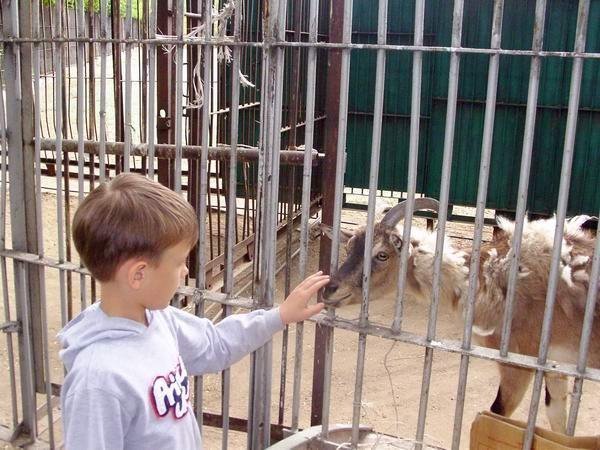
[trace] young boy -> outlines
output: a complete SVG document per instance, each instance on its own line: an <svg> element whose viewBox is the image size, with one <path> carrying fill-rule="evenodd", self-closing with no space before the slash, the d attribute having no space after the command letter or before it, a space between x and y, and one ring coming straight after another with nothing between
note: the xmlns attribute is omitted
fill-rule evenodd
<svg viewBox="0 0 600 450"><path fill-rule="evenodd" d="M139 175L122 174L94 189L78 208L73 221L73 240L84 264L100 284L101 300L87 308L67 325L59 334L62 349L60 355L68 371L61 392L61 402L66 450L108 449L201 449L201 438L190 403L189 376L221 371L264 344L286 324L304 320L321 311L323 304L308 305L309 300L330 278L317 273L304 280L278 308L229 316L216 325L168 305L183 277L187 276L186 257L198 239L197 219L193 208L177 194L163 186Z"/></svg>

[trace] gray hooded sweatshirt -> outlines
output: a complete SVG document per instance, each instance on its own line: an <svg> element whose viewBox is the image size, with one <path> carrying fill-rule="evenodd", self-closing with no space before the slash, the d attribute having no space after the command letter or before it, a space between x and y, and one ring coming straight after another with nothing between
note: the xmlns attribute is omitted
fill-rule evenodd
<svg viewBox="0 0 600 450"><path fill-rule="evenodd" d="M58 334L62 348L60 356L68 371L61 392L64 441L66 450L101 449L105 450L136 449L184 450L201 448L201 438L190 402L189 376L221 371L264 344L278 331L284 328L278 309L264 310L229 316L217 325L172 307L155 311L147 311L148 326L127 319L107 316L96 302L80 314Z"/></svg>

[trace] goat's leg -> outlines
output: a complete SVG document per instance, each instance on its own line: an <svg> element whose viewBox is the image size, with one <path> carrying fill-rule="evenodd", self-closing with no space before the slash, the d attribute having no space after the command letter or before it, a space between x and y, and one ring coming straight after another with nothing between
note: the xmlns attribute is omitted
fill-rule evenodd
<svg viewBox="0 0 600 450"><path fill-rule="evenodd" d="M545 373L544 375L546 386L546 393L545 402L547 409L547 414L552 430L557 432L564 433L566 430L566 414L568 390L568 382L566 377L562 375L554 373Z"/></svg>
<svg viewBox="0 0 600 450"><path fill-rule="evenodd" d="M533 373L531 370L518 367L501 364L499 367L500 371L500 383L496 399L490 408L492 412L508 417L510 417L521 401L530 383Z"/></svg>

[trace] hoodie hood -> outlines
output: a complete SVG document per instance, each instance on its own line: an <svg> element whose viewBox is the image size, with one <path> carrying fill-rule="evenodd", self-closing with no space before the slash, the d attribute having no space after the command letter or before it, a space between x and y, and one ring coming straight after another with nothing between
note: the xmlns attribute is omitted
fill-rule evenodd
<svg viewBox="0 0 600 450"><path fill-rule="evenodd" d="M70 370L76 358L81 351L90 345L99 341L106 340L115 340L132 337L143 333L148 329L145 325L129 319L107 316L100 307L100 302L97 302L80 313L76 318L71 321L58 333L58 337L61 348L59 355L67 370Z"/></svg>

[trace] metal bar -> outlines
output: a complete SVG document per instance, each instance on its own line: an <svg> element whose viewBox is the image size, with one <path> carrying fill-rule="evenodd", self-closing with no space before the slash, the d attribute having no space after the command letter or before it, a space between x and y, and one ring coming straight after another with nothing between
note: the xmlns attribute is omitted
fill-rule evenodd
<svg viewBox="0 0 600 450"><path fill-rule="evenodd" d="M366 231L363 260L362 287L362 299L359 322L361 327L368 324L369 295L372 255L375 215L376 196L378 183L384 99L386 56L385 50L378 50L377 55L374 96L375 96L369 182L369 194ZM366 335L362 333L359 336L353 407L351 444L354 448L358 445L361 407L362 403L362 389L363 385L366 348ZM377 43L383 45L387 42L388 8L388 0L379 0Z"/></svg>
<svg viewBox="0 0 600 450"><path fill-rule="evenodd" d="M425 336L405 331L396 332L390 327L370 323L364 327L360 327L357 320L342 319L338 316L332 320L324 312L308 320L341 329L354 331L391 340L414 345L435 350L442 350L449 353L468 356L510 365L573 377L582 377L586 380L600 381L600 369L588 367L584 374L578 372L575 364L569 364L565 363L555 364L551 362L540 364L536 357L510 352L505 356L501 355L497 349L473 345L470 349L464 349L461 341L456 340L442 339L428 341Z"/></svg>
<svg viewBox="0 0 600 450"><path fill-rule="evenodd" d="M414 210L414 201L416 189L418 156L421 88L422 76L422 51L417 51L413 53L410 132L407 189L407 205L403 228L403 242L409 242ZM398 291L392 328L398 331L401 330L403 311L403 306L406 281L408 254L409 245L404 245L401 250L400 261L400 268L398 278ZM415 4L415 20L414 45L419 46L423 44L424 21L424 11L425 7L424 0L418 0Z"/></svg>
<svg viewBox="0 0 600 450"><path fill-rule="evenodd" d="M305 151L285 150L279 156L282 164L289 164L300 165L304 164ZM231 153L230 146L221 144L217 146L207 146L208 153L207 158L213 160L228 160ZM259 153L259 147L242 146L238 145L236 153L238 160L251 161L258 159ZM167 159L174 159L176 154L175 144L154 144L155 156ZM187 159L202 159L204 147L196 145L183 145L182 150L182 156ZM104 142L105 153L111 155L124 155L124 142ZM134 144L131 149L130 156L149 156L150 144ZM98 142L92 141L84 141L84 153L100 154L100 146ZM61 140L61 147L64 152L77 152L77 140ZM55 140L49 139L41 139L41 150L57 150ZM325 156L313 149L310 153L314 165Z"/></svg>
<svg viewBox="0 0 600 450"><path fill-rule="evenodd" d="M62 158L63 152L62 146L63 134L63 106L62 102L63 94L63 45L55 40L62 35L62 0L57 0L55 10L55 27L53 35L54 49L54 66L56 71L54 88L55 130L56 177L57 225L57 236L58 258L60 263L65 263L64 232L64 218L63 214L64 208L62 193L63 189L62 181L63 175L63 162ZM64 326L68 321L67 309L68 310L66 291L66 274L63 270L59 270L59 286L61 306L61 325Z"/></svg>
<svg viewBox="0 0 600 450"><path fill-rule="evenodd" d="M148 110L147 114L148 122L147 136L148 146L148 178L154 179L155 166L154 149L156 133L156 88L155 84L156 76L156 55L157 49L156 45L147 45L148 55ZM151 4L149 18L149 35L150 39L156 38L156 26L157 0L151 0Z"/></svg>
<svg viewBox="0 0 600 450"><path fill-rule="evenodd" d="M489 63L485 113L481 157L479 175L474 234L469 274L469 287L465 309L465 315L462 344L462 348L468 351L471 347L472 329L474 317L474 304L476 296L478 281L480 252L482 240L483 225L485 221L484 216L487 196L493 136L497 89L498 83L499 55L491 55ZM469 361L468 355L462 355L459 373L459 382L457 390L454 425L452 443L452 450L460 449L460 444ZM504 0L494 0L491 39L490 48L499 48L501 43L502 23L504 4Z"/></svg>
<svg viewBox="0 0 600 450"><path fill-rule="evenodd" d="M226 237L225 260L226 264L224 278L224 290L226 294L232 296L234 287L233 254L237 225L237 150L239 126L240 80L240 47L234 47L232 56L231 91L231 112L230 143L228 199L226 222ZM229 429L230 373L229 369L223 372L223 392L222 403L223 419L222 446L223 450L227 450L228 446ZM240 41L241 25L241 5L237 4L234 11L234 41ZM233 312L226 305L223 309L224 318Z"/></svg>
<svg viewBox="0 0 600 450"><path fill-rule="evenodd" d="M84 170L84 153L83 148L85 117L85 77L84 72L85 44L82 42L78 42L76 51L77 77L77 86L76 84L77 93L76 112L77 116L78 168L78 198L80 202L83 200L84 190L84 180L83 176ZM76 7L76 32L78 37L85 37L84 18L84 11L83 0L77 0Z"/></svg>
<svg viewBox="0 0 600 450"><path fill-rule="evenodd" d="M31 329L32 329L30 303L29 298L27 265L19 261L14 261L14 273L15 297L17 308L17 320L21 323L22 331L19 335L19 341L20 359L19 364L21 368L20 376L22 403L23 426L30 439L34 442L37 438L37 429L35 385L34 352Z"/></svg>
<svg viewBox="0 0 600 450"><path fill-rule="evenodd" d="M568 109L562 165L556 215L556 224L551 262L544 315L542 324L538 360L539 364L545 364L547 359L552 328L552 322L558 285L560 278L559 273L563 246L564 224L567 212L576 131L582 78L583 60L577 57L573 62L571 77ZM535 374L533 391L530 405L527 428L523 444L523 449L528 449L532 444L544 373L538 369ZM589 10L589 0L580 0L579 4L575 43L575 51L585 51L586 38ZM587 329L588 336L582 334L582 340L590 337L591 329Z"/></svg>
<svg viewBox="0 0 600 450"><path fill-rule="evenodd" d="M287 145L289 149L297 147L297 126L300 104L300 89L301 81L300 74L301 48L293 50L289 95L289 114L288 122L290 130ZM287 175L290 180L287 187L288 190L286 216L287 223L285 248L286 252L284 283L284 295L286 299L291 290L292 266L292 239L293 231L292 226L295 206L296 176L296 169L287 167ZM285 407L287 375L288 371L289 325L283 330L279 388L278 424L283 424ZM300 40L304 0L293 3L293 23L295 40Z"/></svg>
<svg viewBox="0 0 600 450"><path fill-rule="evenodd" d="M171 38L142 39L138 38L126 39L115 38L101 39L92 39L88 38L80 39L73 37L61 37L51 41L59 43L76 42L82 40L86 42L141 45L197 45L255 47L311 47L319 49L375 50L383 49L387 51L444 53L493 54L548 58L552 57L561 58L600 59L600 53L594 52L589 52L578 54L573 52L534 50L513 50L463 47L459 48L437 46L415 45L398 45L392 44L380 45L376 44L354 43L316 42L318 43L287 41L282 41L274 43L254 42L231 42L230 40L217 38L207 39L190 37L181 39ZM45 39L0 37L0 42L13 43L51 42Z"/></svg>
<svg viewBox="0 0 600 450"><path fill-rule="evenodd" d="M206 235L206 223L207 179L207 164L209 149L210 111L212 88L212 47L207 45L203 49L203 80L204 90L203 95L202 114L201 139L202 143L199 170L200 189L197 212L199 221L199 235L203 240ZM205 271L206 261L205 249L198 244L196 256L196 287L204 290L206 283L206 275ZM202 432L202 415L203 395L202 391L203 383L202 377L197 377L196 382L195 409L197 413L197 422ZM204 0L204 37L209 38L212 34L212 0ZM195 314L201 318L204 314L204 303L199 303L196 307Z"/></svg>
<svg viewBox="0 0 600 450"><path fill-rule="evenodd" d="M334 141L330 145L335 145L336 150L335 157L335 186L333 202L333 215L332 219L333 235L329 265L329 273L333 273L337 270L339 258L339 240L345 166L345 155L348 108L348 101L350 66L350 50L342 51L339 73L340 82L337 100L337 137L331 137ZM321 353L322 363L320 367L315 364L315 373L318 369L324 371L321 375L322 383L322 393L320 417L322 425L323 435L327 436L329 428L329 418L333 348L333 329L322 330L323 349ZM353 0L345 0L343 4L343 17L341 38L344 43L351 43ZM327 313L331 318L335 318L335 311L330 307ZM336 92L334 91L331 98L335 108L335 98ZM313 423L315 418L315 406L313 406ZM333 27L339 27L340 23L335 23ZM313 404L315 403L315 394L313 394Z"/></svg>
<svg viewBox="0 0 600 450"><path fill-rule="evenodd" d="M432 301L430 306L427 330L427 340L433 340L436 334L437 318L440 298L442 263L450 187L456 116L460 63L460 55L456 53L451 53L450 58L448 93L446 117L441 181L435 255L434 260L432 288ZM432 349L427 349L424 361L416 439L417 443L417 448L421 448L425 430L429 391L433 360L433 353ZM457 48L461 46L464 5L464 0L455 0L453 14L452 37L452 46Z"/></svg>
<svg viewBox="0 0 600 450"><path fill-rule="evenodd" d="M502 354L506 354L509 348L513 308L520 256L522 235L527 202L530 169L535 127L536 109L538 95L541 61L540 57L534 57L531 62L526 117L519 182L515 226L511 248L511 261L503 322L500 350ZM535 50L541 50L543 43L543 39L546 5L546 0L537 0L536 5L534 31L532 47Z"/></svg>
<svg viewBox="0 0 600 450"><path fill-rule="evenodd" d="M308 48L307 73L306 104L306 122L304 142L305 147L304 152L302 195L300 250L299 263L300 279L304 279L307 274L308 244L308 221L310 213L310 201L312 173L311 156L314 140L315 95L316 87L316 68L317 56L315 48ZM296 324L296 340L295 344L294 377L292 404L292 431L297 433L299 422L300 398L304 329L303 322ZM316 43L318 27L318 12L319 0L310 0L309 13L309 42Z"/></svg>
<svg viewBox="0 0 600 450"><path fill-rule="evenodd" d="M99 153L99 176L100 182L104 182L106 168L105 164L106 160L105 152L106 154L106 98L107 62L107 44L102 42L101 47L100 90L99 121L99 144L100 148ZM107 19L107 1L101 0L100 3L100 20L101 24L100 29L100 36L104 38L108 36Z"/></svg>
<svg viewBox="0 0 600 450"><path fill-rule="evenodd" d="M267 176L264 186L267 194L263 205L266 210L264 214L266 229L263 235L264 249L263 257L266 261L262 278L265 282L263 294L263 299L264 306L271 307L274 303L276 251L277 207L278 203L280 164L282 107L284 55L284 49L275 47L267 51L268 65L266 71L266 98L260 102L268 108L269 113L263 136L265 140L266 172ZM266 424L270 424L270 415L271 393L270 389L272 372L271 366L272 354L272 341L263 346L264 357L259 360L259 364L263 364L264 383L261 392L254 398L262 400L260 407L263 425L262 436L258 441L261 448L270 444L270 433ZM266 12L267 39L284 40L287 2L271 1Z"/></svg>
<svg viewBox="0 0 600 450"><path fill-rule="evenodd" d="M173 88L172 84L175 77L174 68L174 61L171 53L161 51L156 54L157 80L156 86L157 106L157 119L156 135L158 143L173 143L173 135L174 95L172 95ZM172 2L157 1L156 25L157 29L163 34L172 34L174 27ZM172 171L172 166L171 161L166 161L160 158L157 160L158 180L161 184L173 188Z"/></svg>
<svg viewBox="0 0 600 450"><path fill-rule="evenodd" d="M182 109L183 87L183 55L184 49L181 44L177 44L175 48L175 135L174 139L175 143L174 185L174 189L177 193L181 191L181 180L182 172L181 168L182 152ZM175 19L175 30L176 34L179 39L183 39L183 14L185 6L183 0L177 0L176 4Z"/></svg>
<svg viewBox="0 0 600 450"><path fill-rule="evenodd" d="M29 141L33 136L33 96L31 80L31 44L12 44L4 47L3 62L3 78L5 83L6 101L6 110L12 113L6 117L5 136L7 143L8 158L10 162L10 211L12 246L15 250L37 252L37 238L35 226L34 155L33 144ZM39 288L27 274L17 271L22 267L14 261L16 314L23 327L23 332L18 335L19 349L22 416L22 426L33 440L37 434L35 385L37 369L41 370L41 360L38 366L33 358L32 350L33 340L40 337L38 323L32 324L30 320L32 309L39 306ZM30 4L18 5L14 2L3 4L2 12L3 18L2 24L4 33L17 36L21 33L28 37L31 33Z"/></svg>
<svg viewBox="0 0 600 450"><path fill-rule="evenodd" d="M595 313L597 295L600 276L600 239L596 238L595 248L592 262L592 266L589 285L586 299L586 303L577 364L577 370L582 374L586 373L586 368L592 327ZM571 403L566 431L568 435L574 435L582 392L583 378L581 375L575 378L571 399Z"/></svg>
<svg viewBox="0 0 600 450"><path fill-rule="evenodd" d="M4 85L4 80L1 80L0 103L0 147L2 152L1 159L1 171L2 175L0 187L1 191L0 206L1 204L0 241L0 247L3 251L6 247L6 241L7 181L8 173L7 168L8 150L5 111L4 92L6 92ZM11 398L12 428L16 429L18 422L17 395L15 361L12 336L7 333L7 352L9 371L10 392ZM11 322L10 303L6 259L3 255L0 260L2 275L2 287L5 323Z"/></svg>
<svg viewBox="0 0 600 450"><path fill-rule="evenodd" d="M33 50L33 73L34 81L33 85L34 103L35 170L36 192L35 200L36 212L36 229L38 245L38 253L42 258L44 254L42 215L42 210L40 146L41 128L40 95L40 49L38 43ZM44 358L45 387L47 411L48 437L50 448L55 449L54 428L50 364L50 355L48 333L47 308L44 265L34 269L38 274L40 287L42 339ZM34 0L32 11L32 32L36 34L40 33L39 20L40 5L38 0ZM2 128L4 123L2 119Z"/></svg>
<svg viewBox="0 0 600 450"><path fill-rule="evenodd" d="M123 172L130 172L130 153L132 136L131 131L133 126L131 118L131 99L132 95L131 64L131 42L125 45L125 73L123 115L123 127L124 139ZM125 40L132 38L132 0L126 0L126 14L124 26ZM120 20L120 15L119 13L116 20ZM116 56L120 59L121 53Z"/></svg>
<svg viewBox="0 0 600 450"><path fill-rule="evenodd" d="M76 61L77 59L77 103L76 107L77 117L78 167L78 200L80 204L83 201L84 195L84 171L85 157L83 149L85 118L85 78L84 70L85 44L81 42L77 44ZM77 22L76 20L77 35L80 37L85 37L84 9L83 0L78 0L76 7ZM85 278L82 274L80 277L80 298L81 310L84 310L86 306L86 287ZM89 174L93 175L91 169Z"/></svg>
<svg viewBox="0 0 600 450"><path fill-rule="evenodd" d="M258 295L256 299L256 306L265 306L268 301L267 297L269 289L269 274L271 259L271 252L269 246L273 245L269 235L270 216L268 212L271 207L272 187L272 158L273 148L272 144L273 132L275 93L276 87L273 82L275 67L275 57L271 49L267 48L263 50L262 59L260 126L258 172L257 201L258 225L257 238L255 242L257 285ZM250 376L251 401L248 406L248 415L250 422L248 437L248 448L257 449L265 447L260 425L264 423L266 390L264 385L266 352L268 353L265 345L253 353ZM279 6L273 0L262 6L262 21L263 41L274 41L276 34L274 30L276 20L273 16L277 15ZM277 208L275 203L274 213L276 215Z"/></svg>

